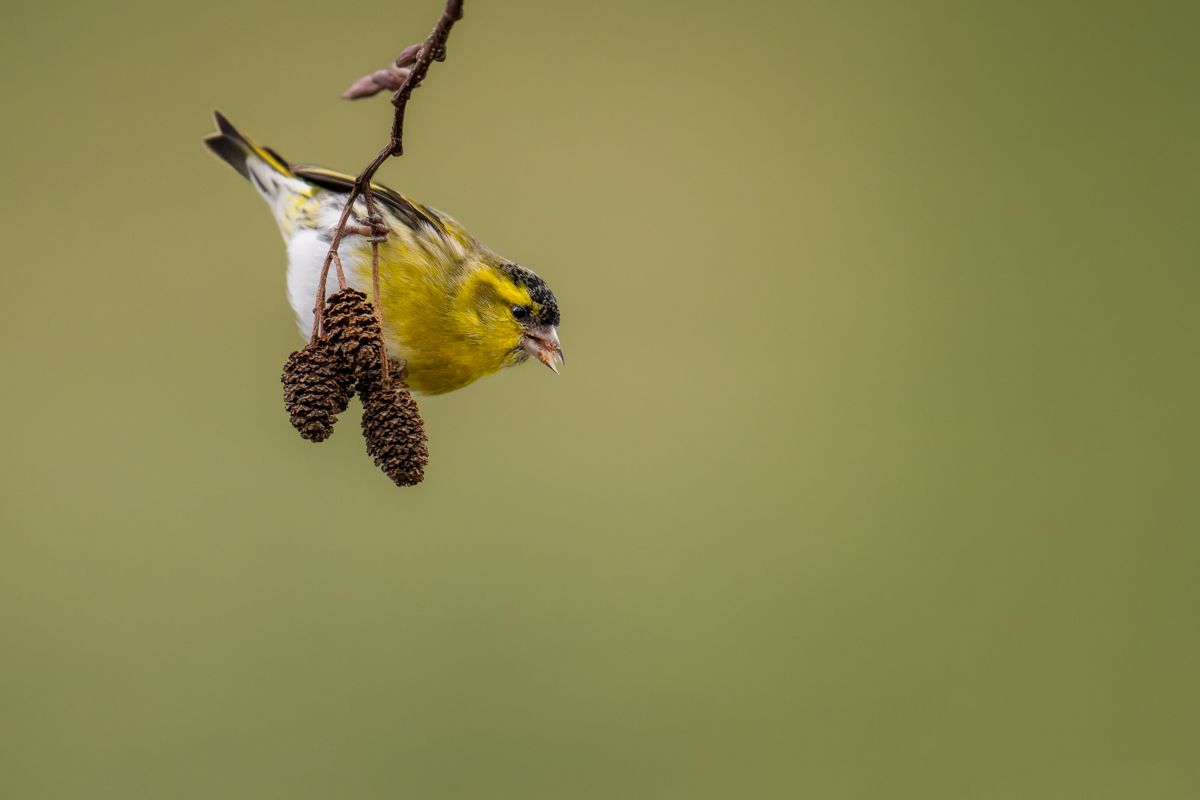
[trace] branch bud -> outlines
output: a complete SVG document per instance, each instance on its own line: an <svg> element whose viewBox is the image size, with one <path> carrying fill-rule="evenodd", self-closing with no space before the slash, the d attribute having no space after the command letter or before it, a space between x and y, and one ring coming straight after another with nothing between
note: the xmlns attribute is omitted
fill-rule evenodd
<svg viewBox="0 0 1200 800"><path fill-rule="evenodd" d="M394 91L400 88L411 73L410 69L390 65L386 68L378 70L371 74L361 77L342 93L343 99L358 99L372 96L386 89Z"/></svg>

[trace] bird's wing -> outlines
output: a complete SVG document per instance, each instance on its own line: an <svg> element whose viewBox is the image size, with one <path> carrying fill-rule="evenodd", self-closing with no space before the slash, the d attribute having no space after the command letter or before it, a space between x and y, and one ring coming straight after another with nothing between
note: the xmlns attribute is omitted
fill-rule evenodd
<svg viewBox="0 0 1200 800"><path fill-rule="evenodd" d="M421 223L426 224L443 233L445 228L438 214L410 200L399 193L383 185L371 183L373 196L399 217L403 221L414 229ZM317 166L309 165L300 165L291 167L293 174L323 188L339 193L348 194L353 186L355 177Z"/></svg>

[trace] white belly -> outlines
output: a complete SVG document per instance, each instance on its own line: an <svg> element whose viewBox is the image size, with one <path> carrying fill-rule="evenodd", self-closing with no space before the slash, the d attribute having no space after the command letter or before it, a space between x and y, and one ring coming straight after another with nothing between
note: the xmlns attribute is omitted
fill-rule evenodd
<svg viewBox="0 0 1200 800"><path fill-rule="evenodd" d="M294 233L287 242L288 258L287 283L288 300L295 314L299 330L306 337L311 335L316 292L320 273L329 246L328 242L321 239L316 230L306 229ZM348 285L370 295L369 264L352 252L356 245L361 246L357 237L351 237L338 247ZM339 290L335 266L331 265L326 279L326 297Z"/></svg>

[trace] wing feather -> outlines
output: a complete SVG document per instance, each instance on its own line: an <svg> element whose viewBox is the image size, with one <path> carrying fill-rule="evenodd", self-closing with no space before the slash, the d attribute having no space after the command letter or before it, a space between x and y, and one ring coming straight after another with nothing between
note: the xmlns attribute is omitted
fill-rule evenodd
<svg viewBox="0 0 1200 800"><path fill-rule="evenodd" d="M410 200L399 193L383 185L371 183L373 196L385 205L414 230L422 223L430 226L440 233L446 233L446 229L437 213ZM355 177L314 165L292 166L292 172L297 176L325 189L344 194L348 194L353 186Z"/></svg>

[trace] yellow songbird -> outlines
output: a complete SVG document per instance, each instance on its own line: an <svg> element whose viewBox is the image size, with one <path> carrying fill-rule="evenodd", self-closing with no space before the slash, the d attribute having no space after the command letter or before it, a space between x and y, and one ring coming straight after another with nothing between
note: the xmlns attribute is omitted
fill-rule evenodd
<svg viewBox="0 0 1200 800"><path fill-rule="evenodd" d="M564 359L557 331L560 318L556 298L538 274L492 253L449 216L372 183L376 210L388 230L379 248L381 313L385 340L391 357L406 363L409 387L427 395L451 391L533 356L555 372ZM214 113L218 131L204 139L210 149L251 182L270 206L286 244L288 256L287 291L300 328L307 337L312 327L314 299L324 259L354 178L315 166L292 166L270 148L258 146L236 129L221 113ZM357 199L351 217L358 232L344 237L338 249L349 285L371 296L372 274L368 216L364 200ZM326 286L330 295L338 289L332 269Z"/></svg>

